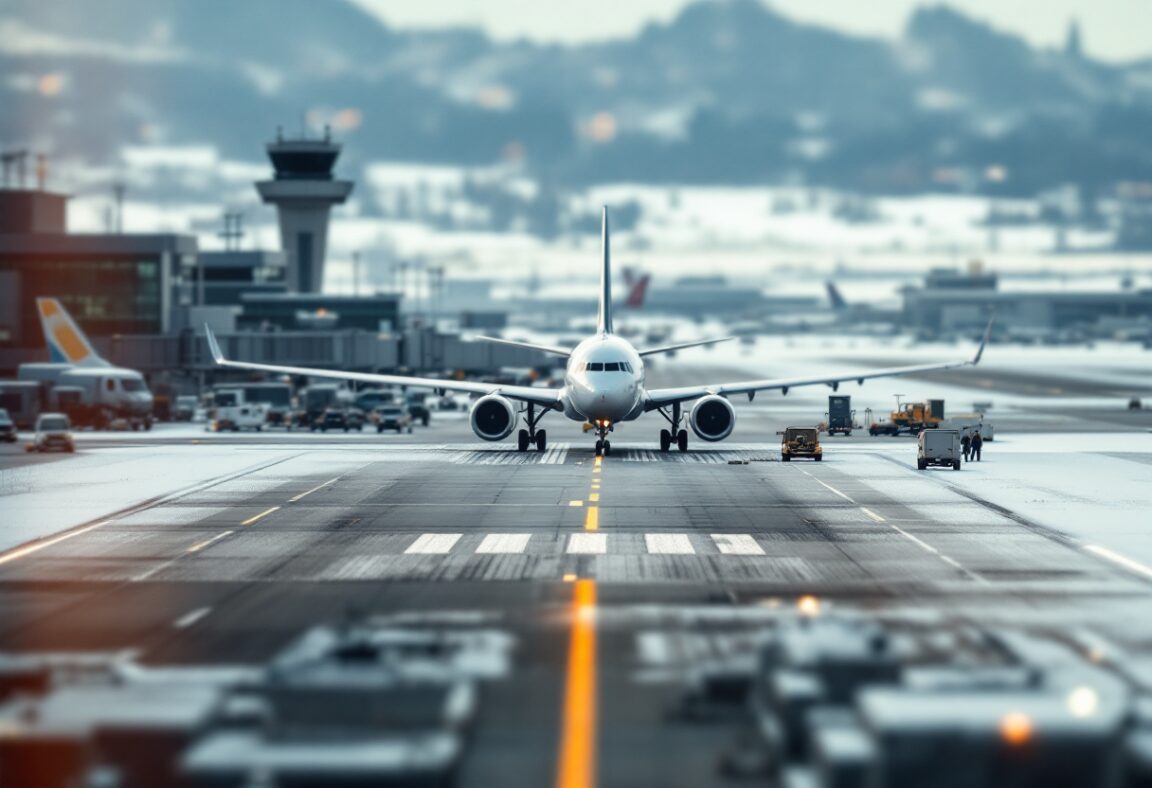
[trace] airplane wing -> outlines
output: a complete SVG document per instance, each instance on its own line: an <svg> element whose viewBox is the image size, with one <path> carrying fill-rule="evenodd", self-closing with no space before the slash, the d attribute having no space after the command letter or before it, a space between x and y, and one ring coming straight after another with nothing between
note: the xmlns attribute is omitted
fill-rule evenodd
<svg viewBox="0 0 1152 788"><path fill-rule="evenodd" d="M732 340L735 337L724 337L660 346L638 350L638 355L642 356L646 356L695 347L715 344Z"/></svg>
<svg viewBox="0 0 1152 788"><path fill-rule="evenodd" d="M812 385L827 385L836 390L840 383L855 381L862 384L867 379L898 376L930 371L944 370L977 365L980 361L992 329L992 321L989 321L981 342L973 357L965 360L905 366L823 377L799 377L768 379L650 390L645 405L645 410L652 410L672 404L711 395L747 394L750 400L756 392L766 390L781 390L785 395L790 388Z"/></svg>
<svg viewBox="0 0 1152 788"><path fill-rule="evenodd" d="M209 346L215 363L221 366L283 374L329 378L387 385L409 386L483 395L498 394L514 400L555 407L560 407L560 390L523 386L429 378L275 365L227 360L224 355L214 334L206 324L205 330Z"/></svg>
<svg viewBox="0 0 1152 788"><path fill-rule="evenodd" d="M571 355L572 350L570 349L553 346L510 340L499 338L483 336L474 336L473 339L491 343L527 349L535 350L546 353L566 357Z"/></svg>

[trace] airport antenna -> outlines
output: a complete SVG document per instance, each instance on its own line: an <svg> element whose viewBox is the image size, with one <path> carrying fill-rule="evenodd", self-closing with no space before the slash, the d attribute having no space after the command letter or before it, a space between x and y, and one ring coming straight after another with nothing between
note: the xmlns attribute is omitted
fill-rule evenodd
<svg viewBox="0 0 1152 788"><path fill-rule="evenodd" d="M45 191L48 175L48 162L47 155L39 152L36 156L36 168L35 170L37 182L37 191Z"/></svg>
<svg viewBox="0 0 1152 788"><path fill-rule="evenodd" d="M124 200L127 189L127 184L121 179L117 179L112 185L115 209L115 219L114 234L123 234L123 230Z"/></svg>
<svg viewBox="0 0 1152 788"><path fill-rule="evenodd" d="M239 249L240 243L244 236L243 222L244 214L239 211L226 211L223 215L224 229L216 235L224 240L226 251L235 251Z"/></svg>
<svg viewBox="0 0 1152 788"><path fill-rule="evenodd" d="M11 150L0 153L0 161L3 167L3 184L5 188L13 186L11 176L14 168L16 174L16 185L20 188L24 188L26 177L26 160L29 154L27 150Z"/></svg>

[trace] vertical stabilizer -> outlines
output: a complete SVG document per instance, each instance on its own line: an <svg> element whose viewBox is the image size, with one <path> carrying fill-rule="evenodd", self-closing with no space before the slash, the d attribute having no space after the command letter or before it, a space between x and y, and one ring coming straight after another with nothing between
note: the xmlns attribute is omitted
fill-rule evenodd
<svg viewBox="0 0 1152 788"><path fill-rule="evenodd" d="M602 262L597 325L597 331L602 334L613 334L612 317L610 249L609 225L607 208L605 205L602 216Z"/></svg>
<svg viewBox="0 0 1152 788"><path fill-rule="evenodd" d="M54 298L37 298L37 305L43 331L52 362L92 367L109 366L108 362L101 358L94 349L86 336L60 302Z"/></svg>

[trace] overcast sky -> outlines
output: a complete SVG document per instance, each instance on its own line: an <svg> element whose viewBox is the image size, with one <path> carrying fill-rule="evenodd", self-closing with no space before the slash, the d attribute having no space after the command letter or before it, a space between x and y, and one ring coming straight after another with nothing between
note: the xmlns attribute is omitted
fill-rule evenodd
<svg viewBox="0 0 1152 788"><path fill-rule="evenodd" d="M550 41L579 41L631 34L647 22L672 18L690 0L423 0L355 0L396 26L440 26L449 24L481 26L498 39L521 36ZM1080 19L1086 52L1101 59L1118 60L1152 56L1152 0L954 0L949 4L1044 46L1063 43L1070 18ZM891 37L898 35L911 11L921 3L916 0L771 0L770 4L790 16L854 32Z"/></svg>

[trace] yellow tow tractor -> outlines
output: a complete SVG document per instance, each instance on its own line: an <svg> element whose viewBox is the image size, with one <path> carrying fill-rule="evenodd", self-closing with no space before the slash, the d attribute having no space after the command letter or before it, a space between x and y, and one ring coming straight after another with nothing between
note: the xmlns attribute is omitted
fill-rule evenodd
<svg viewBox="0 0 1152 788"><path fill-rule="evenodd" d="M822 448L819 441L819 431L814 428L789 427L784 431L781 449L781 460L788 463L794 457L808 457L818 462L822 461Z"/></svg>
<svg viewBox="0 0 1152 788"><path fill-rule="evenodd" d="M916 435L925 430L939 427L945 416L945 401L941 399L930 399L925 402L907 403L891 412L889 421L873 423L869 428L870 435L898 435L902 433Z"/></svg>

